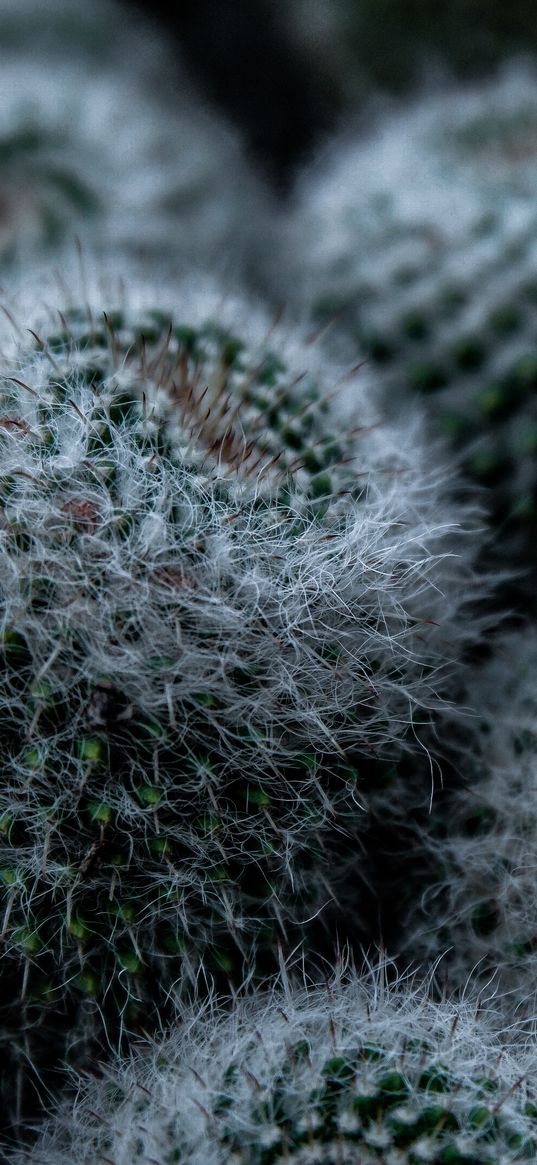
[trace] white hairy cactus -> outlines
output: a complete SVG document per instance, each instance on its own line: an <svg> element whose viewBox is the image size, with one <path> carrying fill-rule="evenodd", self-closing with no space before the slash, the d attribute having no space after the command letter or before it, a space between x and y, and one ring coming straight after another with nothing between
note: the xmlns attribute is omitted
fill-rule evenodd
<svg viewBox="0 0 537 1165"><path fill-rule="evenodd" d="M82 1082L77 1100L50 1123L35 1149L23 1157L30 1165L151 1165L318 1165L426 1165L509 1165L534 1159L537 1146L536 1062L530 1051L509 1043L481 1002L430 1001L425 984L402 980L389 987L384 963L363 977L335 975L325 987L298 988L281 981L269 994L236 1003L230 1016L210 1004L182 1012L175 1031L165 1039L105 1068L101 1079Z"/></svg>
<svg viewBox="0 0 537 1165"><path fill-rule="evenodd" d="M256 724L276 758L289 733L313 747L388 748L414 723L415 713L441 705L452 670L479 633L479 622L470 627L465 614L480 590L473 572L479 517L472 503L456 503L452 496L452 466L438 461L442 451L429 447L416 409L396 425L385 421L370 382L359 373L349 383L315 350L244 303L227 302L220 291L188 288L164 298L129 288L122 307L103 298L85 306L33 315L24 325L33 334L5 367L2 472L7 556L17 522L31 530L32 577L44 570L54 581L66 634L84 620L88 670L97 675L105 665L110 651L109 605L119 606L120 576L128 580L128 604L139 627L137 641L114 650L114 670L128 697L148 713L169 716L170 684L172 703L194 685L200 694L217 694L236 722ZM189 496L191 481L196 500L188 501L189 563L190 585L181 587L185 616L214 623L215 650L172 668L165 686L149 662L151 643L166 655L177 635L156 596L141 580L166 557L169 571L185 559L183 525L173 512L173 500ZM99 607L73 601L85 579L84 550L93 555L97 531L109 522L106 482L89 485L87 459L104 458L117 495L113 508L142 526L123 540L120 562L115 541L101 555ZM5 576L4 626L13 622L48 659L47 619L29 614L17 571ZM247 659L254 670L263 663L263 680L253 706L251 693L239 700L234 687L228 689L219 643L229 660ZM72 554L70 539L56 533L58 506L65 515L78 499L94 509L91 534ZM148 476L142 438L129 429L130 416L150 444L163 424L170 450ZM66 566L71 559L77 572L68 584ZM114 415L106 430L96 417ZM208 536L213 550L198 557ZM231 594L237 594L235 627ZM230 524L229 505L238 509Z"/></svg>
<svg viewBox="0 0 537 1165"><path fill-rule="evenodd" d="M516 62L502 70L495 79L409 102L376 119L368 132L352 130L331 142L317 164L300 178L295 194L295 207L285 244L295 267L289 293L299 293L306 304L322 306L321 301L332 296L336 305L353 308L356 331L378 325L379 332L392 329L397 309L401 313L426 301L426 291L449 280L483 290L483 272L494 274L494 263L507 265L508 247L521 240L535 219L533 192L537 161L537 76L532 68ZM492 307L489 297L500 288L488 288L481 302L483 312ZM441 306L434 301L428 304L431 316Z"/></svg>
<svg viewBox="0 0 537 1165"><path fill-rule="evenodd" d="M537 829L537 637L532 629L513 632L497 643L492 659L470 680L471 701L476 711L475 726L463 742L455 736L457 764L462 774L463 784L431 818L419 841L430 854L432 877L408 919L406 948L417 959L442 956L440 972L446 974L451 985L461 985L471 973L483 980L493 979L508 997L511 1010L520 1005L533 1011L537 970L537 898L536 875Z"/></svg>

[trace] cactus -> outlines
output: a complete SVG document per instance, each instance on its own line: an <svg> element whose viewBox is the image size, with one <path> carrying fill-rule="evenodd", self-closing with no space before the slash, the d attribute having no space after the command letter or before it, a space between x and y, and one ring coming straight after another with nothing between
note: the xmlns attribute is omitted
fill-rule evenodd
<svg viewBox="0 0 537 1165"><path fill-rule="evenodd" d="M429 856L430 882L407 916L405 949L413 952L413 957L429 960L441 956L440 969L452 985L463 985L470 973L482 981L493 980L512 1011L518 1007L520 1021L529 1008L532 1013L536 979L537 915L535 884L535 845L537 825L537 693L535 687L537 644L534 631L512 632L497 644L491 660L476 672L469 685L477 715L474 729L464 742L454 734L455 755L462 778L440 809L434 809L426 828L420 830L420 842Z"/></svg>
<svg viewBox="0 0 537 1165"><path fill-rule="evenodd" d="M204 966L241 974L241 959L286 937L286 927L318 911L338 882L337 855L323 862L323 846L336 829L360 830L359 757L397 758L452 694L452 668L480 632L480 620L466 617L478 594L472 563L479 543L472 506L452 503L450 472L431 468L415 415L397 427L384 424L359 382L351 395L356 427L328 402L338 375L312 350L245 306L191 290L172 297L173 310L116 304L105 315L94 305L26 319L31 340L6 339L0 429L0 588L2 599L0 698L4 765L1 793L4 999L21 1001L25 1027L16 1054L35 1059L27 1049L63 1017L104 1018L110 1037L166 1008L170 992Z"/></svg>
<svg viewBox="0 0 537 1165"><path fill-rule="evenodd" d="M502 534L502 553L509 537L509 559L519 564L536 566L537 526L537 358L534 335L536 288L534 272L537 234L534 194L536 174L537 107L534 71L513 66L488 83L420 101L378 122L369 136L336 143L322 168L304 177L290 221L286 249L295 252L289 282L320 320L333 319L332 339L338 332L369 357L394 411L402 407L406 392L424 396L435 431L443 430L454 443L471 478L490 488L489 503Z"/></svg>
<svg viewBox="0 0 537 1165"><path fill-rule="evenodd" d="M23 1159L31 1165L93 1165L102 1160L118 1165L203 1165L356 1165L494 1165L534 1160L537 1149L537 1108L531 1055L502 1036L483 1006L471 1001L432 1003L425 986L411 981L387 986L383 964L367 976L335 976L325 988L278 985L267 995L237 1003L229 1016L208 1007L182 1011L178 1028L164 1040L105 1070L103 1079L83 1083L77 1101L49 1125L35 1150Z"/></svg>
<svg viewBox="0 0 537 1165"><path fill-rule="evenodd" d="M0 10L1 63L0 76L0 124L1 200L0 255L4 261L49 252L77 236L106 255L118 244L143 258L158 259L161 264L220 265L237 273L256 254L264 235L268 200L248 166L233 134L216 115L202 108L185 77L181 76L181 101L170 98L172 68L168 52L148 28L144 37L114 3L96 5L84 19L83 6L58 3L46 17L48 35L39 39L40 53L28 41L27 28L35 17L31 0L20 10ZM136 75L127 67L136 59ZM55 35L63 53L54 50Z"/></svg>

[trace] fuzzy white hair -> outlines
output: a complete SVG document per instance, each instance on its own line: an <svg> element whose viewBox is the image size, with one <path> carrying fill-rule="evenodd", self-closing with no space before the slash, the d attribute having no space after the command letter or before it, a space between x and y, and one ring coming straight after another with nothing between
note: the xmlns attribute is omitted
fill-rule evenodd
<svg viewBox="0 0 537 1165"><path fill-rule="evenodd" d="M428 995L428 984L405 977L390 984L385 961L361 976L337 970L325 987L292 984L284 977L266 993L235 1003L230 1014L210 1002L180 1012L175 1031L120 1062L104 1067L101 1079L80 1082L78 1098L49 1124L36 1148L20 1159L35 1165L92 1165L100 1160L116 1165L180 1162L186 1165L256 1165L264 1161L349 1165L357 1160L402 1165L411 1161L436 1162L443 1153L505 1165L531 1159L535 1144L535 1055L499 1028L493 1010L475 998L434 1003Z"/></svg>
<svg viewBox="0 0 537 1165"><path fill-rule="evenodd" d="M457 737L457 764L463 778L443 808L441 823L435 813L420 836L438 876L423 892L408 921L408 946L418 959L442 956L440 971L448 975L451 986L461 985L470 973L495 982L507 999L511 1011L516 1008L530 1026L534 1025L537 962L535 948L537 920L535 881L537 858L537 694L535 683L537 660L537 639L532 628L509 633L497 642L492 659L468 679L477 718L463 740Z"/></svg>

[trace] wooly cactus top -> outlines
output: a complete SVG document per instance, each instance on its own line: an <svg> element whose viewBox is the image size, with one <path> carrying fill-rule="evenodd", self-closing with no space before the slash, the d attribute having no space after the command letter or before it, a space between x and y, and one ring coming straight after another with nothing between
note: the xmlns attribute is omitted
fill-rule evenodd
<svg viewBox="0 0 537 1165"><path fill-rule="evenodd" d="M0 415L0 591L2 599L2 666L0 674L4 774L1 795L5 1003L22 1000L25 1018L40 1014L39 1039L48 1018L82 997L96 1002L110 1027L148 1022L154 1008L165 1007L169 989L203 965L233 970L239 958L285 934L287 924L318 912L338 881L337 855L323 859L328 830L361 828L357 758L398 755L451 692L451 671L479 632L481 622L466 615L479 593L472 562L479 542L473 508L451 502L450 471L433 468L415 416L396 427L384 424L360 379L352 385L346 420L324 398L337 391L337 376L310 347L218 294L178 293L166 309L137 305L135 290L130 304L79 308L25 320L31 335L7 360Z"/></svg>
<svg viewBox="0 0 537 1165"><path fill-rule="evenodd" d="M104 1071L104 1079L83 1084L76 1104L50 1125L34 1152L24 1158L34 1165L91 1165L107 1160L115 1165L199 1165L357 1165L420 1165L427 1162L437 1165L504 1165L534 1159L537 1142L537 1115L534 1063L528 1053L510 1046L493 1031L491 1022L474 1002L433 1004L424 987L407 984L386 987L382 969L367 978L335 979L326 989L274 989L270 996L236 1005L230 1017L207 1007L181 1013L179 1029L164 1041Z"/></svg>
<svg viewBox="0 0 537 1165"><path fill-rule="evenodd" d="M321 318L335 320L330 337L345 333L375 365L388 402L397 411L408 390L429 395L429 413L464 453L466 469L480 482L494 487L493 502L496 522L514 533L531 525L521 553L532 556L537 509L537 413L536 409L537 357L535 349L537 217L533 200L537 170L537 77L532 70L514 66L486 84L421 101L376 124L369 137L339 142L319 170L303 177L285 249L296 256L288 286Z"/></svg>
<svg viewBox="0 0 537 1165"><path fill-rule="evenodd" d="M117 41L117 60L87 59L77 49L56 61L23 49L2 48L0 76L0 254L3 259L25 256L76 236L91 242L92 249L122 245L137 254L171 264L226 266L236 272L259 244L266 226L267 201L256 178L250 172L234 134L216 116L203 109L183 77L177 100L164 95L160 77L155 81L156 65L141 52L138 74L126 70L134 52L128 36ZM108 40L117 40L113 18L108 26L105 9L102 20ZM164 52L160 73L172 73Z"/></svg>
<svg viewBox="0 0 537 1165"><path fill-rule="evenodd" d="M537 964L537 903L535 869L537 826L537 693L536 689L537 641L534 633L526 631L511 634L497 644L493 659L475 675L469 684L476 713L475 729L463 741L457 740L457 757L465 783L438 812L434 810L422 839L430 853L433 878L408 920L408 948L417 959L443 956L440 966L452 985L464 983L470 973L481 980L494 980L502 991L511 993L507 1006L534 1011Z"/></svg>

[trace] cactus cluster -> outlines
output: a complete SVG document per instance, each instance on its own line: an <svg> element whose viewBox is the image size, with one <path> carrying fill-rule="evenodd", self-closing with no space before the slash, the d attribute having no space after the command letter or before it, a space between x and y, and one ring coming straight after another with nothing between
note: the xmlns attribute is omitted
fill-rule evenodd
<svg viewBox="0 0 537 1165"><path fill-rule="evenodd" d="M537 1082L533 1010L535 962L535 635L498 626L509 612L497 583L533 561L530 534L537 533L536 280L537 81L529 67L390 116L356 145L335 143L330 174L303 178L290 211L270 217L271 200L229 134L187 85L175 106L166 85L170 54L107 0L87 10L75 1L0 0L0 260L3 264L0 328L0 1159L8 1165L151 1165L510 1165L537 1156ZM503 538L494 545L482 502L488 495ZM26 46L21 24L34 18L40 37ZM352 951L356 971L337 962L341 949ZM370 954L381 939L397 962ZM252 292L254 279L269 292L267 307ZM422 965L416 978L401 974L408 961ZM489 563L504 554L501 580ZM69 239L80 236L76 269Z"/></svg>
<svg viewBox="0 0 537 1165"><path fill-rule="evenodd" d="M84 1084L75 1106L47 1131L31 1159L33 1165L92 1165L101 1160L120 1165L173 1165L357 1165L505 1165L534 1160L537 1149L537 1099L534 1082L526 1078L530 1055L496 1031L485 1008L474 1001L433 1003L425 986L410 982L387 986L382 965L363 978L338 976L324 988L280 986L268 995L237 1004L227 1017L208 1006L182 1012L177 1029L167 1039L104 1071L103 1078Z"/></svg>
<svg viewBox="0 0 537 1165"><path fill-rule="evenodd" d="M490 489L488 496L495 524L510 541L510 553L522 565L536 565L537 497L537 364L534 347L537 287L535 279L537 228L534 200L537 154L537 82L534 70L512 67L493 80L400 109L367 135L348 137L334 146L322 165L302 179L290 219L287 249L295 255L292 284L317 319L332 320L331 339L341 333L368 358L393 410L401 409L412 392L423 396L436 430L445 432L458 450L468 476Z"/></svg>

